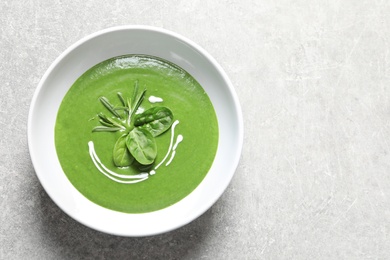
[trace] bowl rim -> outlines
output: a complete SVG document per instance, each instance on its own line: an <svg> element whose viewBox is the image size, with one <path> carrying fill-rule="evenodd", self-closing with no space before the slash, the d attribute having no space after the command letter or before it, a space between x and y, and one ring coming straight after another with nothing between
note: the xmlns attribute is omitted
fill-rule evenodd
<svg viewBox="0 0 390 260"><path fill-rule="evenodd" d="M135 237L139 237L162 234L179 228L193 221L203 214L216 203L225 191L230 183L237 169L240 159L242 150L244 135L244 131L242 111L238 97L231 82L226 73L216 60L205 50L202 47L191 40L177 33L163 28L146 25L122 25L103 29L83 37L71 45L54 60L48 68L40 80L31 101L28 116L27 127L28 147L33 167L36 174L41 184L48 195L59 208L69 216L79 222L88 227L108 234L120 236ZM33 124L32 120L38 97L47 79L60 62L68 55L77 48L86 42L96 37L116 31L127 31L136 30L155 32L163 34L177 39L187 44L196 50L210 62L216 69L225 82L232 99L237 118L237 131L238 135L236 140L238 149L235 152L234 161L232 162L233 168L228 176L225 176L226 180L225 184L220 189L217 195L206 203L188 218L183 220L175 226L154 232L139 234L127 234L109 231L104 228L94 226L78 217L71 214L67 209L63 207L51 193L42 180L43 174L37 170L38 161L37 156L34 152L32 140L33 136L32 130Z"/></svg>

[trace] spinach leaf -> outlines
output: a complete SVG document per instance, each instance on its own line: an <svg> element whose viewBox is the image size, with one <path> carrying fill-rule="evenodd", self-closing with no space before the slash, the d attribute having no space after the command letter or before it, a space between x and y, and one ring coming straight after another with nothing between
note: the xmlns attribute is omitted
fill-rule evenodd
<svg viewBox="0 0 390 260"><path fill-rule="evenodd" d="M147 130L155 137L160 135L170 128L173 122L173 115L170 109L166 107L161 107L153 107L147 110L142 113L135 116L134 126Z"/></svg>
<svg viewBox="0 0 390 260"><path fill-rule="evenodd" d="M133 163L134 159L134 158L127 149L126 142L127 135L122 135L117 141L114 146L113 153L113 158L114 164L118 167L125 167L129 166Z"/></svg>
<svg viewBox="0 0 390 260"><path fill-rule="evenodd" d="M154 162L157 154L157 146L154 138L150 132L144 129L134 128L128 135L126 139L126 144L128 149L137 162L143 165L148 165Z"/></svg>

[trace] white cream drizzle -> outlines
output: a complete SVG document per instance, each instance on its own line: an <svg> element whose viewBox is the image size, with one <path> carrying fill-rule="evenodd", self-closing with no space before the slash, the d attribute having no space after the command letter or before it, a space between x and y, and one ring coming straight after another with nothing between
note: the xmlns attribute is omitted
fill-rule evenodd
<svg viewBox="0 0 390 260"><path fill-rule="evenodd" d="M158 103L163 102L163 99L159 97L151 96L150 96L148 100L149 100L150 103Z"/></svg>
<svg viewBox="0 0 390 260"><path fill-rule="evenodd" d="M146 110L144 108L140 107L139 107L135 113L136 114L140 114L144 112Z"/></svg>
<svg viewBox="0 0 390 260"><path fill-rule="evenodd" d="M148 173L142 173L135 175L124 175L116 173L108 169L100 160L95 151L94 147L94 143L91 141L88 142L90 156L94 164L99 171L107 177L114 181L119 183L130 184L137 183L146 180L148 177ZM116 178L129 179L138 179L136 180L121 180Z"/></svg>
<svg viewBox="0 0 390 260"><path fill-rule="evenodd" d="M173 145L175 130L176 125L180 123L177 119L171 126L171 138L169 147L167 152L165 156L161 162L152 170L148 173L145 172L134 175L125 175L116 173L110 170L102 163L97 155L95 150L93 141L88 142L89 149L89 153L92 160L97 169L104 175L114 181L119 183L128 184L132 184L140 182L148 179L149 175L153 175L156 174L156 170L164 163L170 154L171 154L169 161L164 165L167 166L171 163L175 156L177 147L183 140L183 136L179 134L176 139L175 145ZM132 180L120 180L122 179L134 179Z"/></svg>
<svg viewBox="0 0 390 260"><path fill-rule="evenodd" d="M161 162L153 169L156 170L162 165L169 155L172 149L173 142L174 136L174 130L177 124L179 124L179 121L177 120L172 124L171 131L171 139L169 147L167 152L165 156Z"/></svg>
<svg viewBox="0 0 390 260"><path fill-rule="evenodd" d="M172 161L176 153L176 151L173 151L170 158L166 164L164 165L167 166L172 162Z"/></svg>
<svg viewBox="0 0 390 260"><path fill-rule="evenodd" d="M183 137L182 135L178 135L176 141L175 145L173 147L172 151L173 151L169 160L165 165L166 166L167 166L171 163L174 158L176 153L176 149L179 144L179 143L183 141Z"/></svg>

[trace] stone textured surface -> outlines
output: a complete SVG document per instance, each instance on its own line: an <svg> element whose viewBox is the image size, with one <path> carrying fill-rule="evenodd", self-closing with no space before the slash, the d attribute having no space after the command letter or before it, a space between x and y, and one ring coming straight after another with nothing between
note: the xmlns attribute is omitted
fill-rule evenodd
<svg viewBox="0 0 390 260"><path fill-rule="evenodd" d="M0 169L0 259L390 259L390 2L386 0L306 0L259 1L255 0L201 1L91 1L34 0L18 1L1 0L0 8ZM100 29L123 24L141 24L159 26L179 33L197 42L218 60L232 80L242 105L245 127L245 137L242 158L233 181L224 195L207 213L185 227L159 236L143 238L122 238L100 233L83 226L63 213L46 194L35 175L28 153L26 130L29 105L34 91L42 75L58 55L78 39Z"/></svg>

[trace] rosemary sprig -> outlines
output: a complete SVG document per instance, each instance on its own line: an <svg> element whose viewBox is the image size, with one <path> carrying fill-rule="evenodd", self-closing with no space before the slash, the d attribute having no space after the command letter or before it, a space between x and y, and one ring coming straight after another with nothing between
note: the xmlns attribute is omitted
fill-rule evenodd
<svg viewBox="0 0 390 260"><path fill-rule="evenodd" d="M117 93L119 100L120 98L121 104L122 102L123 107L126 107L126 103L121 92L119 92Z"/></svg>
<svg viewBox="0 0 390 260"><path fill-rule="evenodd" d="M97 126L93 128L92 132L114 132L119 131L122 129L118 127L113 127L101 126Z"/></svg>
<svg viewBox="0 0 390 260"><path fill-rule="evenodd" d="M116 111L114 108L114 107L109 101L106 97L100 97L99 99L104 106L115 116L119 118L121 118L121 116Z"/></svg>
<svg viewBox="0 0 390 260"><path fill-rule="evenodd" d="M144 98L146 92L146 88L139 95L138 92L139 87L138 84L138 80L134 83L133 99L125 99L120 91L117 94L122 106L113 106L107 98L103 96L99 98L100 101L104 106L114 117L109 117L100 112L98 115L101 126L93 128L93 132L98 132L109 131L107 132L124 131L126 130L131 131L134 127L134 122L133 118L137 110L141 104ZM122 118L125 117L125 120Z"/></svg>

